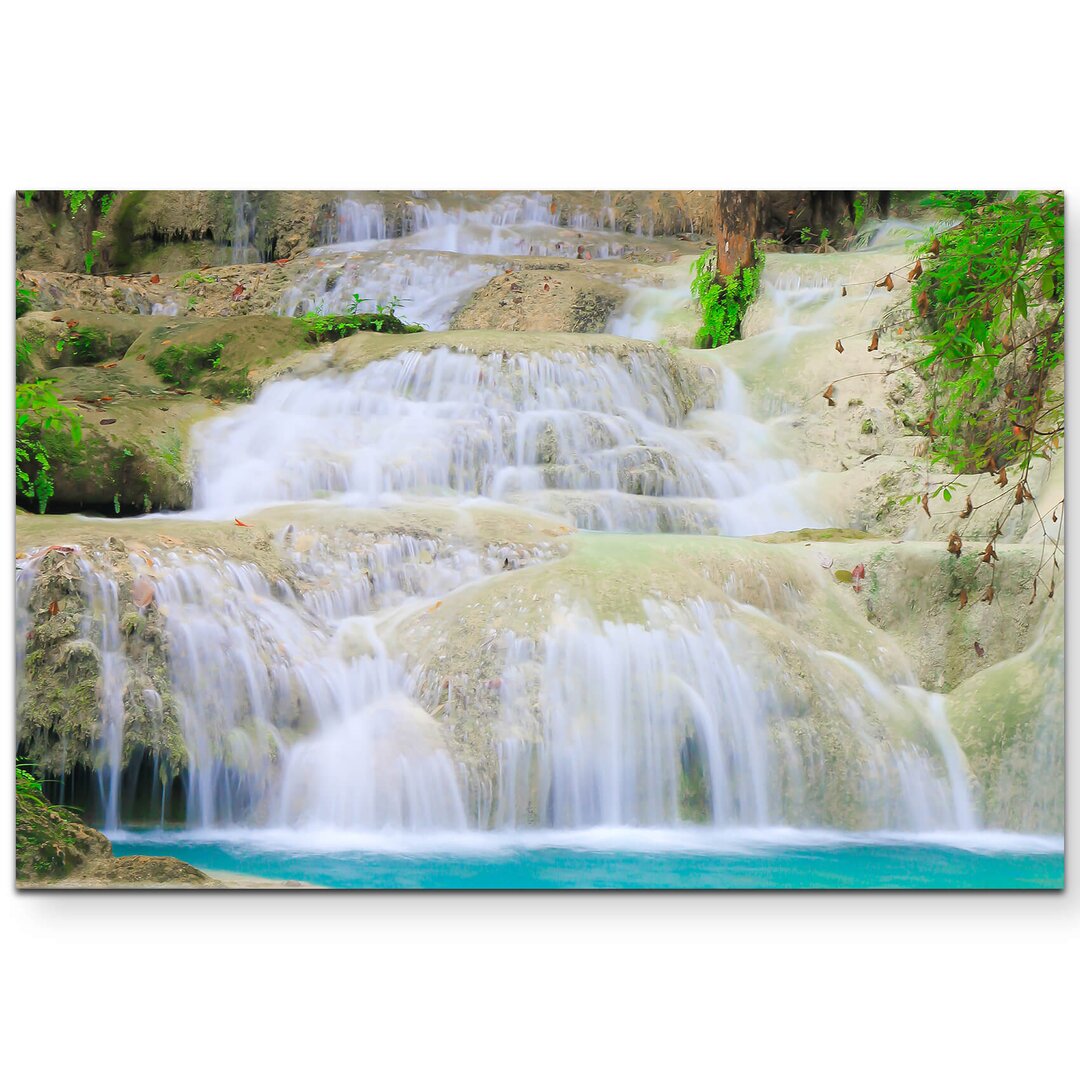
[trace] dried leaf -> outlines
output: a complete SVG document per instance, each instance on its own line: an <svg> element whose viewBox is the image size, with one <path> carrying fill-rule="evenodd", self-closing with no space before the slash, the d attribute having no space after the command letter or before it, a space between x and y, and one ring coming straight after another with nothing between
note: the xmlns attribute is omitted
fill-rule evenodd
<svg viewBox="0 0 1080 1080"><path fill-rule="evenodd" d="M894 287L893 278L892 280L891 274L887 274L884 280L884 284L887 291L892 291Z"/></svg>
<svg viewBox="0 0 1080 1080"><path fill-rule="evenodd" d="M821 396L827 401L830 406L835 406L836 402L833 398L834 388L834 384L830 384Z"/></svg>
<svg viewBox="0 0 1080 1080"><path fill-rule="evenodd" d="M974 641L974 650L977 656L981 659L985 655L985 651L978 641Z"/></svg>
<svg viewBox="0 0 1080 1080"><path fill-rule="evenodd" d="M928 314L930 303L928 292L924 290L918 297L917 302L919 313L921 317L925 318Z"/></svg>
<svg viewBox="0 0 1080 1080"><path fill-rule="evenodd" d="M105 395L107 396L101 396L98 400L106 403L110 402L114 400L112 396Z"/></svg>
<svg viewBox="0 0 1080 1080"><path fill-rule="evenodd" d="M929 254L934 257L938 256L940 252L940 238L935 237L929 250Z"/></svg>
<svg viewBox="0 0 1080 1080"><path fill-rule="evenodd" d="M874 351L878 349L879 345L879 333L875 330L873 333L871 341L867 351Z"/></svg>
<svg viewBox="0 0 1080 1080"><path fill-rule="evenodd" d="M846 297L847 296L847 292L846 285L842 287L841 295L842 297Z"/></svg>
<svg viewBox="0 0 1080 1080"><path fill-rule="evenodd" d="M989 564L993 560L997 560L998 558L994 549L993 541L989 541L986 547L980 561Z"/></svg>
<svg viewBox="0 0 1080 1080"><path fill-rule="evenodd" d="M957 556L961 555L962 545L962 539L958 533L952 532L948 538L947 548L950 554Z"/></svg>
<svg viewBox="0 0 1080 1080"><path fill-rule="evenodd" d="M550 285L546 282L543 286L543 291L548 292L550 291Z"/></svg>
<svg viewBox="0 0 1080 1080"><path fill-rule="evenodd" d="M243 295L245 291L245 287L241 284L237 284L232 293L232 298L234 301L238 299Z"/></svg>
<svg viewBox="0 0 1080 1080"><path fill-rule="evenodd" d="M835 345L835 349L837 352L843 354L844 350L841 339L837 339Z"/></svg>
<svg viewBox="0 0 1080 1080"><path fill-rule="evenodd" d="M932 517L928 506L928 494L924 493L921 500L921 504L924 511L928 517Z"/></svg>
<svg viewBox="0 0 1080 1080"><path fill-rule="evenodd" d="M1016 485L1014 496L1014 504L1022 504L1024 500L1024 486L1022 481Z"/></svg>
<svg viewBox="0 0 1080 1080"><path fill-rule="evenodd" d="M119 361L113 361L108 363L101 365L101 370L107 370L116 367Z"/></svg>
<svg viewBox="0 0 1080 1080"><path fill-rule="evenodd" d="M154 598L154 586L150 579L140 574L134 581L132 585L132 598L133 602L140 610L148 607Z"/></svg>
<svg viewBox="0 0 1080 1080"><path fill-rule="evenodd" d="M150 283L156 285L160 283L161 279L158 274L154 274L149 278Z"/></svg>
<svg viewBox="0 0 1080 1080"><path fill-rule="evenodd" d="M65 325L69 329L74 329L78 324L78 320L68 320Z"/></svg>
<svg viewBox="0 0 1080 1080"><path fill-rule="evenodd" d="M907 276L907 279L910 283L916 280L923 274L923 268L920 259L917 259L914 266Z"/></svg>
<svg viewBox="0 0 1080 1080"><path fill-rule="evenodd" d="M1007 485L1008 481L1006 469L1002 466L995 481L994 480L995 485L1003 487Z"/></svg>
<svg viewBox="0 0 1080 1080"><path fill-rule="evenodd" d="M961 589L959 600L959 610L963 610L963 608L967 605L968 601L968 595L966 589Z"/></svg>
<svg viewBox="0 0 1080 1080"><path fill-rule="evenodd" d="M1057 511L1055 508L1052 512L1052 522L1056 523L1057 521Z"/></svg>
<svg viewBox="0 0 1080 1080"><path fill-rule="evenodd" d="M110 425L116 423L116 418L105 418L99 421L100 425Z"/></svg>
<svg viewBox="0 0 1080 1080"><path fill-rule="evenodd" d="M854 592L861 592L862 587L861 583L864 579L866 573L864 564L860 563L854 567L851 573L854 585Z"/></svg>
<svg viewBox="0 0 1080 1080"><path fill-rule="evenodd" d="M981 599L984 603L992 603L994 596L994 589L993 585L988 585Z"/></svg>
<svg viewBox="0 0 1080 1080"><path fill-rule="evenodd" d="M958 515L960 519L965 519L969 517L973 511L973 506L971 498L969 494L966 499L965 508Z"/></svg>
<svg viewBox="0 0 1080 1080"><path fill-rule="evenodd" d="M50 616L54 616L58 614L59 608L57 600L53 600L49 605L48 611Z"/></svg>
<svg viewBox="0 0 1080 1080"><path fill-rule="evenodd" d="M245 527L251 527L249 524L244 522L237 518L234 518L234 522L236 526Z"/></svg>

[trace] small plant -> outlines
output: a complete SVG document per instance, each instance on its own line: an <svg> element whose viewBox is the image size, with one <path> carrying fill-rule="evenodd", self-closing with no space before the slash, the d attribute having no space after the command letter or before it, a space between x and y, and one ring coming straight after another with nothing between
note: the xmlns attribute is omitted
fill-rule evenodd
<svg viewBox="0 0 1080 1080"><path fill-rule="evenodd" d="M184 345L170 345L154 358L151 365L154 371L166 382L172 383L182 389L188 389L200 376L205 370L216 370L220 367L222 354L226 341L220 340L207 346L194 344Z"/></svg>
<svg viewBox="0 0 1080 1080"><path fill-rule="evenodd" d="M707 250L693 265L694 276L691 285L691 293L697 301L702 315L702 325L695 337L695 348L713 348L727 344L738 337L741 321L747 309L757 294L764 257L759 252L750 266L740 269L726 279L718 279L715 270L716 250Z"/></svg>
<svg viewBox="0 0 1080 1080"><path fill-rule="evenodd" d="M217 279L213 277L203 274L198 270L193 270L182 273L175 283L175 288L183 288L192 283L201 284L211 284L216 283Z"/></svg>
<svg viewBox="0 0 1080 1080"><path fill-rule="evenodd" d="M16 317L19 317L32 309L37 298L37 293L21 282L16 282Z"/></svg>
<svg viewBox="0 0 1080 1080"><path fill-rule="evenodd" d="M84 256L84 263L87 275L91 273L95 261L99 253L99 244L104 235L103 233L97 230L93 230L91 236L91 246Z"/></svg>
<svg viewBox="0 0 1080 1080"><path fill-rule="evenodd" d="M812 234L811 229L805 225L800 231L800 240L801 244L805 245L809 244Z"/></svg>
<svg viewBox="0 0 1080 1080"><path fill-rule="evenodd" d="M314 344L335 341L361 331L399 334L420 332L424 329L421 325L404 323L395 314L398 304L409 302L396 296L384 303L377 303L375 313L363 313L358 310L362 304L372 302L367 298L363 298L358 294L353 294L349 315L324 314L320 306L297 318L307 330L309 340Z"/></svg>
<svg viewBox="0 0 1080 1080"><path fill-rule="evenodd" d="M56 380L42 379L16 385L16 487L18 494L36 503L40 513L44 513L49 499L54 491L50 461L41 437L45 432L70 426L72 445L79 445L82 436L80 416L72 410L60 404L53 389Z"/></svg>

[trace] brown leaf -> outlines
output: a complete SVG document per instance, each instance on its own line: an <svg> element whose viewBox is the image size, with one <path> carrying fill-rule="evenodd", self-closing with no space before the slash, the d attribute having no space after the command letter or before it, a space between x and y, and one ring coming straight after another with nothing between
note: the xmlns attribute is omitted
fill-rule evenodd
<svg viewBox="0 0 1080 1080"><path fill-rule="evenodd" d="M985 563L990 564L993 560L997 560L998 558L994 549L993 541L989 541L980 560Z"/></svg>
<svg viewBox="0 0 1080 1080"><path fill-rule="evenodd" d="M1048 598L1051 599L1054 597L1055 587L1055 583L1052 579L1048 593Z"/></svg>
<svg viewBox="0 0 1080 1080"><path fill-rule="evenodd" d="M101 365L101 370L106 370L116 367L119 361L113 361L108 363Z"/></svg>
<svg viewBox="0 0 1080 1080"><path fill-rule="evenodd" d="M154 274L149 278L150 283L155 285L160 283L161 279L158 274Z"/></svg>
<svg viewBox="0 0 1080 1080"><path fill-rule="evenodd" d="M112 396L105 395L107 396L101 396L98 400L101 402L107 403L114 400Z"/></svg>
<svg viewBox="0 0 1080 1080"><path fill-rule="evenodd" d="M1052 522L1056 523L1057 521L1057 511L1055 508L1052 512Z"/></svg>
<svg viewBox="0 0 1080 1080"><path fill-rule="evenodd" d="M846 298L847 294L847 291L846 286L842 286L841 296Z"/></svg>
<svg viewBox="0 0 1080 1080"><path fill-rule="evenodd" d="M140 609L144 609L150 605L154 598L154 586L150 579L142 575L135 578L132 587L132 599L134 604Z"/></svg>
<svg viewBox="0 0 1080 1080"><path fill-rule="evenodd" d="M915 281L922 275L923 271L921 261L918 258L914 266L907 276L907 280L911 282Z"/></svg>
<svg viewBox="0 0 1080 1080"><path fill-rule="evenodd" d="M973 506L971 498L969 494L966 499L965 508L958 515L960 519L964 519L969 518L973 510Z"/></svg>
<svg viewBox="0 0 1080 1080"><path fill-rule="evenodd" d="M543 291L548 292L550 291L550 285L546 282L543 287Z"/></svg>
<svg viewBox="0 0 1080 1080"><path fill-rule="evenodd" d="M968 601L968 595L966 589L961 589L959 599L960 601L959 606L959 610L963 610L963 608L967 605Z"/></svg>
<svg viewBox="0 0 1080 1080"><path fill-rule="evenodd" d="M928 292L925 290L918 295L917 303L920 316L924 318L927 316L930 306L930 302Z"/></svg>
<svg viewBox="0 0 1080 1080"><path fill-rule="evenodd" d="M1024 485L1022 481L1016 485L1014 496L1014 504L1022 504L1024 500Z"/></svg>
<svg viewBox="0 0 1080 1080"><path fill-rule="evenodd" d="M985 654L985 650L978 641L974 641L974 650L977 656L981 659Z"/></svg>
<svg viewBox="0 0 1080 1080"><path fill-rule="evenodd" d="M553 199L549 207L549 213L553 215L557 214L557 202Z"/></svg>
<svg viewBox="0 0 1080 1080"><path fill-rule="evenodd" d="M879 345L879 333L875 330L873 333L871 341L867 351L874 351L878 349Z"/></svg>
<svg viewBox="0 0 1080 1080"><path fill-rule="evenodd" d="M1003 465L999 471L998 475L994 482L998 486L1006 486L1008 482L1006 469Z"/></svg>
<svg viewBox="0 0 1080 1080"><path fill-rule="evenodd" d="M891 274L887 274L884 280L884 284L887 291L892 291L894 287L893 278L892 280Z"/></svg>
<svg viewBox="0 0 1080 1080"><path fill-rule="evenodd" d="M862 585L861 583L865 577L866 572L864 564L860 563L854 567L851 573L853 581L853 587L855 592L861 592Z"/></svg>
<svg viewBox="0 0 1080 1080"><path fill-rule="evenodd" d="M74 329L78 324L78 320L70 320L65 324L68 329Z"/></svg>
<svg viewBox="0 0 1080 1080"><path fill-rule="evenodd" d="M287 264L291 260L288 258L283 258L281 259L274 260L276 265L283 266Z"/></svg>
<svg viewBox="0 0 1080 1080"><path fill-rule="evenodd" d="M245 527L251 527L249 524L244 522L237 518L234 518L234 522L236 526Z"/></svg>
<svg viewBox="0 0 1080 1080"><path fill-rule="evenodd" d="M62 315L54 315L51 319L51 321L60 322L64 321Z"/></svg>
<svg viewBox="0 0 1080 1080"><path fill-rule="evenodd" d="M116 423L116 418L105 418L99 421L100 425L110 425Z"/></svg>
<svg viewBox="0 0 1080 1080"><path fill-rule="evenodd" d="M50 616L54 616L58 614L59 609L58 602L54 599L49 605L48 611Z"/></svg>
<svg viewBox="0 0 1080 1080"><path fill-rule="evenodd" d="M988 585L981 599L984 603L992 603L994 596L994 586Z"/></svg>
<svg viewBox="0 0 1080 1080"><path fill-rule="evenodd" d="M952 532L948 538L948 543L947 547L950 554L957 556L961 555L962 545L962 539L958 533Z"/></svg>
<svg viewBox="0 0 1080 1080"><path fill-rule="evenodd" d="M1005 385L1004 392L1008 398L1012 398L1014 395L1014 385L1011 381Z"/></svg>
<svg viewBox="0 0 1080 1080"><path fill-rule="evenodd" d="M934 257L938 256L940 252L940 247L941 247L939 238L935 237L934 241L933 241L929 250L929 254Z"/></svg>
<svg viewBox="0 0 1080 1080"><path fill-rule="evenodd" d="M822 396L828 403L831 406L835 406L835 401L833 400L834 384L830 384L824 392Z"/></svg>
<svg viewBox="0 0 1080 1080"><path fill-rule="evenodd" d="M234 301L238 299L243 295L245 291L245 287L241 284L237 284L232 293L232 298Z"/></svg>
<svg viewBox="0 0 1080 1080"><path fill-rule="evenodd" d="M837 339L835 345L835 349L837 352L843 354L844 350L841 339Z"/></svg>
<svg viewBox="0 0 1080 1080"><path fill-rule="evenodd" d="M924 493L921 500L921 504L927 516L930 517L931 515L928 505L928 494Z"/></svg>

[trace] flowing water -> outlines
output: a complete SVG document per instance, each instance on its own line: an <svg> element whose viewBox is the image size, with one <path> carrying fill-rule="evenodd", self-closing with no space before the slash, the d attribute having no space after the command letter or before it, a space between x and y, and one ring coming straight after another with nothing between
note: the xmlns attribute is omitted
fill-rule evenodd
<svg viewBox="0 0 1080 1080"><path fill-rule="evenodd" d="M967 765L938 696L919 689L906 663L847 625L817 622L829 602L792 580L719 581L709 598L654 591L615 615L597 615L582 578L557 579L554 592L499 593L505 584L557 572L573 527L597 534L582 550L607 553L638 542L644 557L663 533L734 537L834 524L812 503L775 420L753 416L740 380L712 356L680 363L658 345L689 310L687 258L657 284L630 284L607 329L619 343L516 347L512 333L496 352L455 345L409 348L360 368L272 382L251 403L198 428L194 519L224 520L277 508L274 546L291 568L291 583L211 548L196 556L161 551L142 556L166 632L168 676L186 755L182 831L161 785L159 831L127 833L123 797L125 660L115 582L101 566L84 563L85 629L101 656L99 769L104 825L118 836L117 852L173 853L205 867L338 885L477 887L761 887L1047 885L1062 873L1058 841L992 843L982 832ZM393 296L408 297L407 314L438 330L508 255L561 255L585 245L594 259L618 259L633 238L614 232L611 208L561 226L548 198L535 194L446 209L430 198L392 219L380 204L345 200L326 229L315 268L281 297L280 311L342 310L355 292L364 310ZM495 510L545 525L530 543L482 542L396 524L362 534L337 527L350 514L447 513L463 520ZM782 349L802 330L830 325L830 283L766 278L776 316L759 336L762 351ZM413 647L444 602L478 614L441 638ZM247 200L238 192L236 244L248 245ZM32 567L19 572L24 604Z"/></svg>

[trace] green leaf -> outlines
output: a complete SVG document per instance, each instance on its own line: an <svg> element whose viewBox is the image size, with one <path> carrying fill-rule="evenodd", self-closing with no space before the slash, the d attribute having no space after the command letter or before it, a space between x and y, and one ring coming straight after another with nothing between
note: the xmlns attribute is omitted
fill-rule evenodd
<svg viewBox="0 0 1080 1080"><path fill-rule="evenodd" d="M834 571L835 580L841 583L850 583L854 580L852 571L842 569Z"/></svg>
<svg viewBox="0 0 1080 1080"><path fill-rule="evenodd" d="M1041 282L1041 287L1043 295L1046 300L1052 300L1054 295L1054 275L1052 270L1047 270L1042 277Z"/></svg>
<svg viewBox="0 0 1080 1080"><path fill-rule="evenodd" d="M1026 319L1028 311L1025 292L1022 285L1018 283L1014 295L1014 305L1022 319Z"/></svg>

